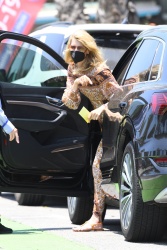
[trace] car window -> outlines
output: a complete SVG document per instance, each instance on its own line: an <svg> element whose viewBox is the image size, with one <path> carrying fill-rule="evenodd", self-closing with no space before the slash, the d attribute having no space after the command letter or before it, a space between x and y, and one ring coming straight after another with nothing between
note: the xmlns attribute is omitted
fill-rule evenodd
<svg viewBox="0 0 167 250"><path fill-rule="evenodd" d="M125 79L124 84L148 81L151 70L151 67L155 57L156 59L156 53L158 46L160 42L157 40L151 39L148 39L144 40L136 54L135 57L134 57L131 65Z"/></svg>
<svg viewBox="0 0 167 250"><path fill-rule="evenodd" d="M8 43L1 43L0 46L0 77L3 81L17 84L33 86L51 86L60 87L60 86L64 87L66 82L66 77L67 73L65 69L51 56L46 52L39 48L31 44L23 43L18 45L11 43L13 42L8 41Z"/></svg>
<svg viewBox="0 0 167 250"><path fill-rule="evenodd" d="M125 76L127 70L131 61L132 61L132 57L133 58L135 53L140 45L141 42L139 41L135 43L129 48L131 49L127 50L123 57L116 66L113 72L114 75L119 85L120 85L124 84L122 83Z"/></svg>
<svg viewBox="0 0 167 250"><path fill-rule="evenodd" d="M41 34L43 35L38 34L34 36L37 39L46 44L50 47L61 56L63 56L62 51L63 53L64 45L64 36L63 34L55 33L50 33L45 34Z"/></svg>
<svg viewBox="0 0 167 250"><path fill-rule="evenodd" d="M155 80L157 79L159 74L160 74L160 70L161 62L163 54L163 45L160 41L158 48L157 48L155 56L153 62L150 72L150 74L148 80Z"/></svg>
<svg viewBox="0 0 167 250"><path fill-rule="evenodd" d="M102 34L98 33L91 33L91 34L95 39L95 40L103 55L105 59L107 64L111 70L113 70L115 66L131 43L133 42L135 38L135 34L126 34L118 32L112 34L103 32Z"/></svg>

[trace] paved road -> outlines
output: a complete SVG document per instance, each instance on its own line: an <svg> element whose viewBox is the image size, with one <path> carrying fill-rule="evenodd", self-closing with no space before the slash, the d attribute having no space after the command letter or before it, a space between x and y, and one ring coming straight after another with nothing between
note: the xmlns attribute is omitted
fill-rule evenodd
<svg viewBox="0 0 167 250"><path fill-rule="evenodd" d="M14 199L12 194L3 193L0 199L0 213L2 217L7 218L11 221L13 221L19 226L19 230L16 230L17 236L17 245L20 241L20 248L2 248L1 244L2 240L13 242L14 236L15 234L12 235L0 236L0 249L7 250L26 250L25 246L22 246L27 240L32 241L33 247L28 247L29 250L41 250L46 249L46 245L44 248L44 243L48 245L47 250L58 250L83 249L106 250L110 249L115 250L121 250L119 249L129 250L133 249L138 250L145 249L156 250L167 249L167 231L162 241L158 243L130 243L125 241L122 235L119 220L119 211L115 209L107 209L104 225L105 230L101 232L76 233L71 230L73 226L70 221L66 204L64 200L49 198L46 200L44 206L38 207L19 206ZM42 246L34 248L33 239ZM55 249L54 244L55 242L59 242L59 246ZM26 237L21 242L22 236ZM12 224L13 228L15 229L15 224ZM39 234L40 231L46 234ZM32 230L24 228L34 228Z"/></svg>

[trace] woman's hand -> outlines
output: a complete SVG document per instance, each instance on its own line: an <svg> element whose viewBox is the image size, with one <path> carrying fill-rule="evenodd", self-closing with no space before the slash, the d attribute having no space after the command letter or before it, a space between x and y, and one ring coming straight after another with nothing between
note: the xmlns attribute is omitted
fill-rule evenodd
<svg viewBox="0 0 167 250"><path fill-rule="evenodd" d="M92 82L88 76L84 75L78 78L74 81L74 84L84 86L92 85Z"/></svg>
<svg viewBox="0 0 167 250"><path fill-rule="evenodd" d="M19 142L19 138L18 131L15 127L9 135L9 141L11 141L15 139L18 144Z"/></svg>
<svg viewBox="0 0 167 250"><path fill-rule="evenodd" d="M122 117L124 117L118 112L115 113L111 111L107 108L106 107L105 111L110 121L116 121L121 122L122 121Z"/></svg>
<svg viewBox="0 0 167 250"><path fill-rule="evenodd" d="M84 75L80 77L75 80L73 84L71 89L73 92L77 92L78 90L78 85L85 86L92 85L92 80L91 82L90 78L85 75Z"/></svg>
<svg viewBox="0 0 167 250"><path fill-rule="evenodd" d="M88 116L89 120L98 120L101 114L105 109L105 105L103 105L98 108L90 112L89 117Z"/></svg>

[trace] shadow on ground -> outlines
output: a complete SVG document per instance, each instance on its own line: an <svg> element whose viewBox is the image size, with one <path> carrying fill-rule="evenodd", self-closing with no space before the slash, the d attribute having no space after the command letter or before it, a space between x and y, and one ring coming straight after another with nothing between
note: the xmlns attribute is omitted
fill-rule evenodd
<svg viewBox="0 0 167 250"><path fill-rule="evenodd" d="M45 199L42 205L43 206L58 207L67 207L67 199L66 197L52 196L45 196ZM0 194L3 198L15 201L15 198L13 193L7 193L5 192Z"/></svg>

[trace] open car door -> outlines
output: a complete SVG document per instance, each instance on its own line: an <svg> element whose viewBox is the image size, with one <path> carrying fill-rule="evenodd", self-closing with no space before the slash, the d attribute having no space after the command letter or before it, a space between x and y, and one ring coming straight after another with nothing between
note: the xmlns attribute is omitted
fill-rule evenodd
<svg viewBox="0 0 167 250"><path fill-rule="evenodd" d="M83 183L89 166L90 158L89 154L90 148L90 127L78 113L83 106L89 109L89 101L84 96L78 110L71 110L64 106L61 99L66 83L67 67L64 61L61 57L45 44L33 38L26 36L7 32L0 35L0 91L3 108L10 121L18 128L20 141L19 145L15 141L9 142L8 136L1 129L0 153L1 151L0 172L0 187L1 191L20 192L66 195L76 196L78 192L85 191Z"/></svg>

